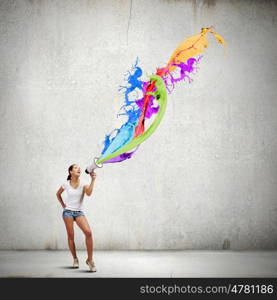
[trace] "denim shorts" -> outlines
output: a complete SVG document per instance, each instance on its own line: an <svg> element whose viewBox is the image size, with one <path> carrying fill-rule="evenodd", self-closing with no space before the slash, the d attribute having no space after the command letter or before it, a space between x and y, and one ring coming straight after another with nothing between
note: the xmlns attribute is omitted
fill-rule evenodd
<svg viewBox="0 0 277 300"><path fill-rule="evenodd" d="M64 208L62 216L68 218L73 218L75 221L76 217L85 216L83 212L84 211L76 211L65 209Z"/></svg>

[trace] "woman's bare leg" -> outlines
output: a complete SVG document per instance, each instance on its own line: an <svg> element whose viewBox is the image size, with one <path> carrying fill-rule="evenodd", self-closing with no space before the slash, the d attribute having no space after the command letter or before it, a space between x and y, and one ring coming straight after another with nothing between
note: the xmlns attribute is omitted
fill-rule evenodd
<svg viewBox="0 0 277 300"><path fill-rule="evenodd" d="M92 232L90 228L89 224L85 216L79 216L81 217L76 217L76 222L77 224L81 229L85 235L86 239L87 254L88 256L87 260L89 261L93 261L93 243Z"/></svg>
<svg viewBox="0 0 277 300"><path fill-rule="evenodd" d="M73 218L69 218L63 217L65 224L67 232L68 240L68 245L72 255L74 259L77 258L76 251L76 249L74 241L74 228L73 226L74 222Z"/></svg>

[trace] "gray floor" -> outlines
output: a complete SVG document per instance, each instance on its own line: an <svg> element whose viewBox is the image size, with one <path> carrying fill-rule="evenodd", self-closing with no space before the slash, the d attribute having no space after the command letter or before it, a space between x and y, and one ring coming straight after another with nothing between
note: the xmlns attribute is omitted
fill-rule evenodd
<svg viewBox="0 0 277 300"><path fill-rule="evenodd" d="M88 268L85 263L86 255L86 251L79 251L78 255L80 263L80 269L71 269L72 260L68 250L52 251L19 251L13 250L9 251L3 250L0 253L0 277L88 277L92 278L99 277L185 277L226 277L277 277L277 251L167 251L94 251L94 258L98 271L95 273L88 272Z"/></svg>

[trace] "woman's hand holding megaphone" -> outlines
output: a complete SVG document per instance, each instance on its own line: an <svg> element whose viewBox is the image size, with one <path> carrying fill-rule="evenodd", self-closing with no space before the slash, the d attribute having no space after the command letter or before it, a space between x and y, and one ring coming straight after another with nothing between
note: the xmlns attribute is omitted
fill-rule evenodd
<svg viewBox="0 0 277 300"><path fill-rule="evenodd" d="M94 180L96 179L96 174L93 170L90 174L90 175L93 181Z"/></svg>

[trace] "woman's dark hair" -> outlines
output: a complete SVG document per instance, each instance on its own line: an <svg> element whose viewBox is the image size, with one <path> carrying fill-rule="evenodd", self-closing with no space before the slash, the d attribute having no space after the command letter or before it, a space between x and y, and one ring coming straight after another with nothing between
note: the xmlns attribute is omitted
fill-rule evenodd
<svg viewBox="0 0 277 300"><path fill-rule="evenodd" d="M75 164L72 164L68 169L69 176L68 174L67 180L70 180L71 178L70 170L71 172Z"/></svg>

